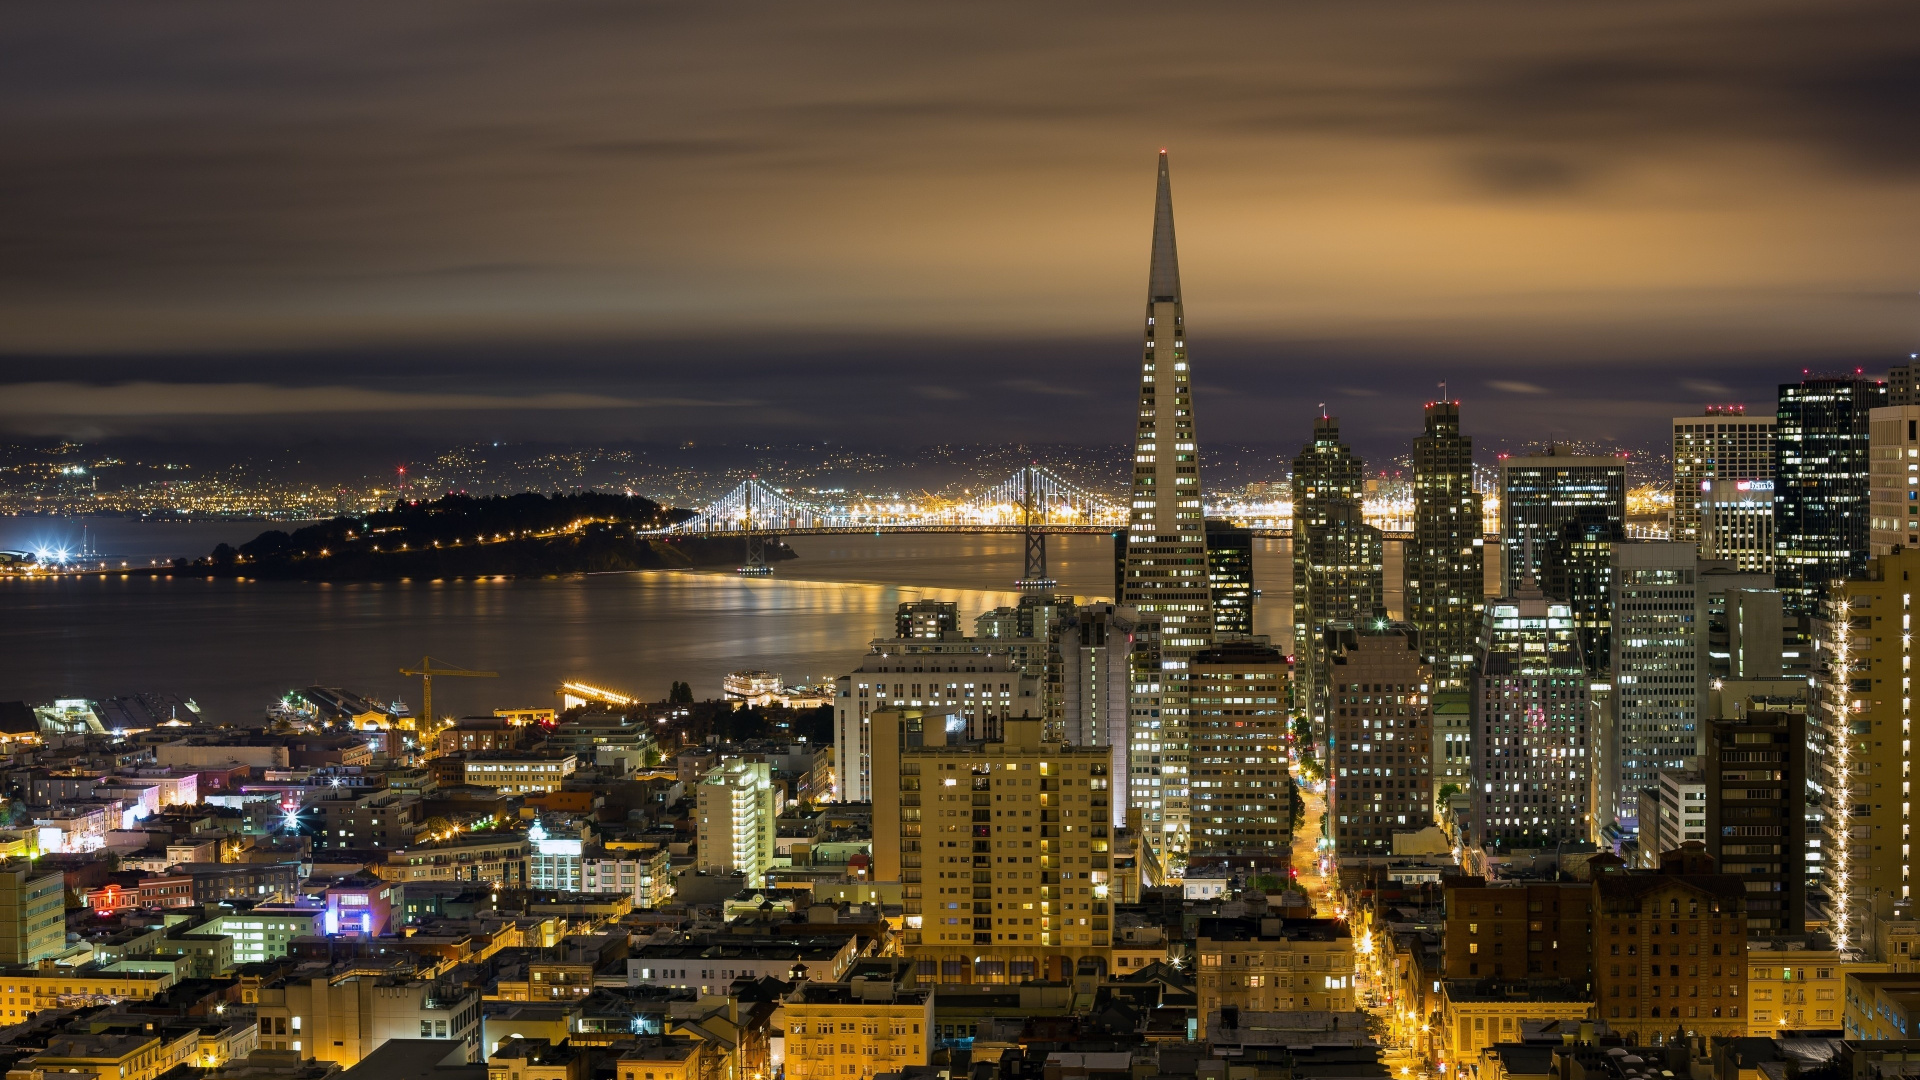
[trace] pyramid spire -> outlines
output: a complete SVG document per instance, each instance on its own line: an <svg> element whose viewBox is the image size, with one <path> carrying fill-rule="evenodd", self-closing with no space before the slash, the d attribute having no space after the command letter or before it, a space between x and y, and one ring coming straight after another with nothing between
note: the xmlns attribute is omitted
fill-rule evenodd
<svg viewBox="0 0 1920 1080"><path fill-rule="evenodd" d="M1150 270L1149 302L1181 302L1181 293L1173 217L1167 150L1161 149L1158 161L1158 179Z"/></svg>

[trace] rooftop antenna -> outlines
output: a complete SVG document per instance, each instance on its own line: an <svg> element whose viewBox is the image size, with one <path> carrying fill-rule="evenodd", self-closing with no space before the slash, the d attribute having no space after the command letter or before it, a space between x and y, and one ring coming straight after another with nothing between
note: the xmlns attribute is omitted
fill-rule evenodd
<svg viewBox="0 0 1920 1080"><path fill-rule="evenodd" d="M1447 388L1447 384L1445 380L1441 380L1439 384L1440 395L1439 393L1440 402L1448 402Z"/></svg>

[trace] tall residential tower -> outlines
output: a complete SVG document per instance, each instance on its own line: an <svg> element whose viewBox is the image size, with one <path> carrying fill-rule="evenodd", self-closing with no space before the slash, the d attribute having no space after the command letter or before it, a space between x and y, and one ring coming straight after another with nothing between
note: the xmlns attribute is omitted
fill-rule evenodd
<svg viewBox="0 0 1920 1080"><path fill-rule="evenodd" d="M1129 772L1134 808L1141 809L1147 842L1160 854L1185 851L1188 831L1188 682L1190 657L1213 643L1213 617L1190 378L1166 152L1160 154L1140 382L1132 496L1122 603L1135 609L1158 652L1142 652L1133 708Z"/></svg>

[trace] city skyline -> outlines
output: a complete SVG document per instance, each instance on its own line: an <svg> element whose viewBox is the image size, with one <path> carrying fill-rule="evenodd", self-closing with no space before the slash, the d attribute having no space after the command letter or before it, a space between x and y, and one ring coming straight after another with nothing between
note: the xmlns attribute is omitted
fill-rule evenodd
<svg viewBox="0 0 1920 1080"><path fill-rule="evenodd" d="M183 12L164 62L126 66L155 29L137 17L99 25L50 8L10 25L23 93L0 123L17 166L7 234L17 269L0 320L0 431L28 437L296 440L303 429L353 432L357 440L521 438L562 429L593 440L836 436L871 443L1054 431L1064 442L1109 443L1119 395L1099 373L1127 349L1123 326L1140 242L1128 225L1136 163L1164 145L1186 164L1189 275L1213 335L1196 399L1220 439L1246 441L1328 400L1365 456L1398 434L1443 380L1489 433L1655 442L1666 418L1715 401L1768 401L1770 385L1804 369L1880 372L1918 345L1902 68L1883 48L1915 14L1885 3L1806 10L1714 4L1675 11L1516 12L1492 3L1440 16L1409 6L1376 20L1329 12L1196 13L1156 32L1165 47L1152 62L1134 52L1153 11L1116 5L1088 24L1057 12L1016 45L945 14L847 8L817 24L784 11L549 15L535 22L476 11L405 15L347 4L322 26L295 12L257 13L214 34L208 11ZM421 43L405 65L380 63L396 33Z"/></svg>

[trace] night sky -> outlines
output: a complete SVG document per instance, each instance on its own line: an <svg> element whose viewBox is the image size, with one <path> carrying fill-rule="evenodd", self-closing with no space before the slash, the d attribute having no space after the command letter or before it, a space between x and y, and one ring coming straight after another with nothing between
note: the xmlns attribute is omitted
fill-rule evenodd
<svg viewBox="0 0 1920 1080"><path fill-rule="evenodd" d="M1120 444L1128 436L1158 149L1169 147L1201 439L1298 443L1325 401L1368 453L1398 452L1444 378L1476 435L1658 443L1664 417L1728 399L1770 411L1774 384L1805 369L1881 371L1920 347L1920 6L1895 2L968 4L381 3L12 5L0 30L0 428L14 437L280 439L312 435L668 440L826 437L876 445L1005 439Z"/></svg>

